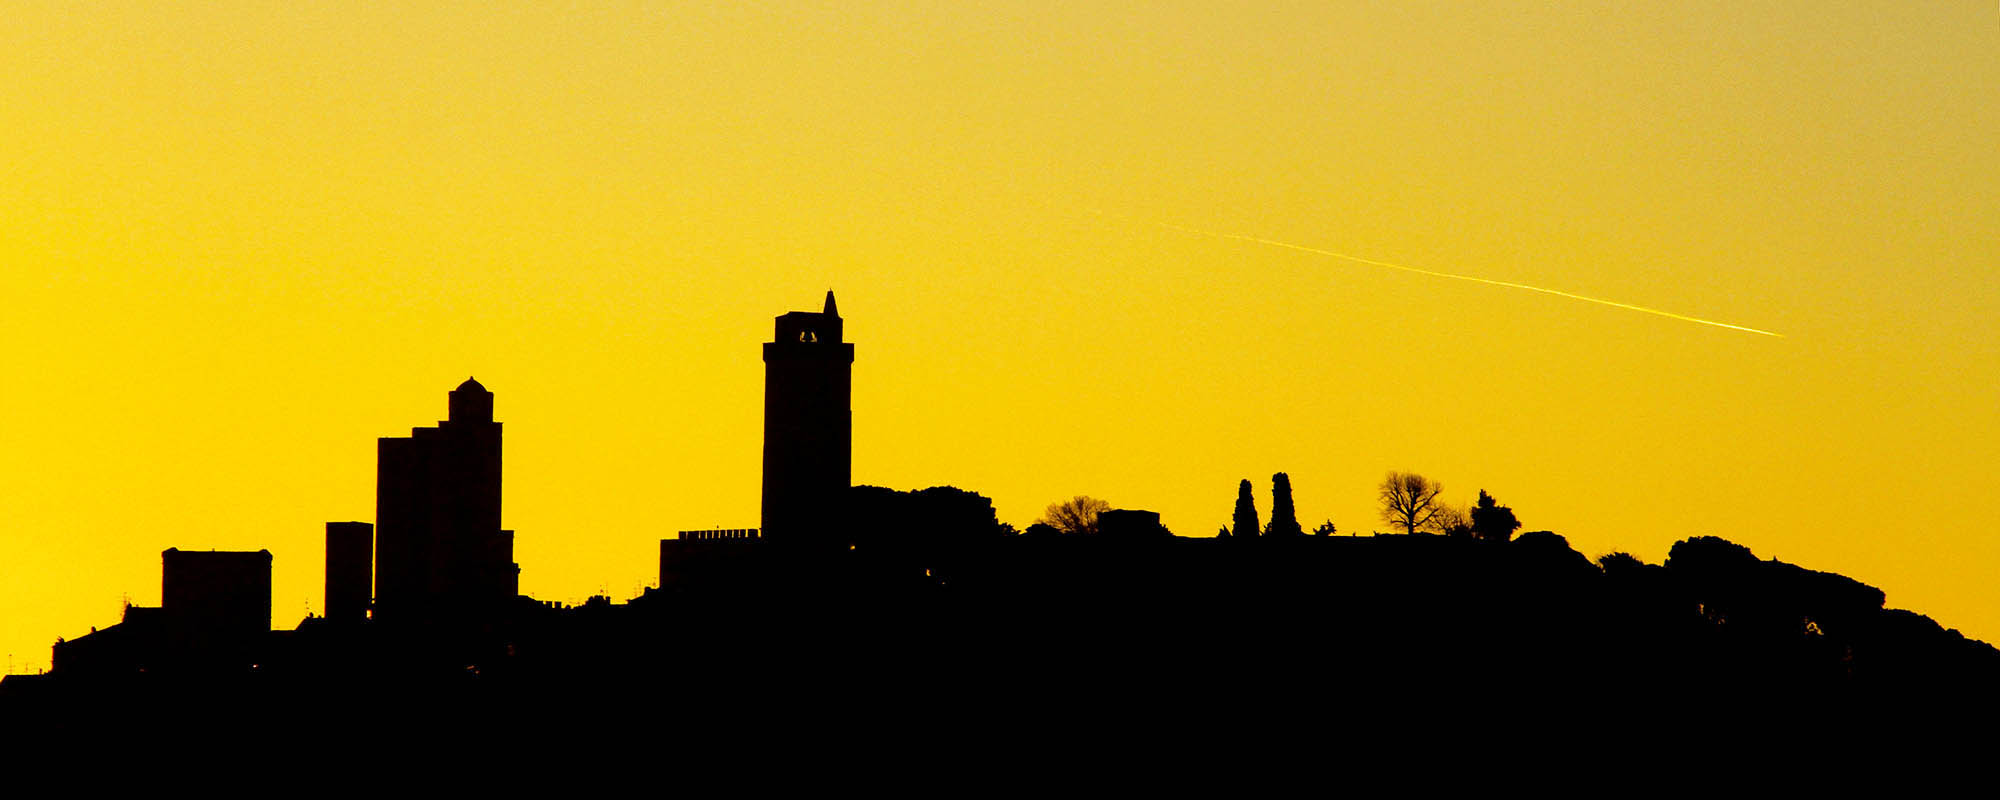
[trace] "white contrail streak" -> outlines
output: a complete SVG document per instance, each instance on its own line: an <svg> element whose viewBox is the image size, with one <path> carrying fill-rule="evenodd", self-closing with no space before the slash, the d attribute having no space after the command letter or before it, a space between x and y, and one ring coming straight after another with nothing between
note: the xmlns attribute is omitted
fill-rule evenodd
<svg viewBox="0 0 2000 800"><path fill-rule="evenodd" d="M1183 232L1284 248L1370 265L1436 277L1459 280L1529 291L1650 314L1688 322L1784 339L1782 334L1764 330L1679 314L1668 311L1558 290L1517 283L1423 269L1306 246L1240 234L1213 231L1165 222L1154 222L1159 226Z"/></svg>

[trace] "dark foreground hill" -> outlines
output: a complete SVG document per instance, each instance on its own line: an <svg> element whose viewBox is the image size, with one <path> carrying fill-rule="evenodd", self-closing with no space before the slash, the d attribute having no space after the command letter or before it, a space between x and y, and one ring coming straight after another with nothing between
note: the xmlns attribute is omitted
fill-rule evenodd
<svg viewBox="0 0 2000 800"><path fill-rule="evenodd" d="M524 600L502 629L457 634L318 624L276 634L250 667L156 660L150 667L9 678L0 697L0 713L59 735L124 727L139 719L235 730L382 730L458 735L535 724L621 735L669 730L734 731L868 719L1009 737L1054 727L1193 729L1215 724L1302 724L1429 716L1510 715L1528 725L1586 715L1685 727L1782 708L1894 714L1989 703L2000 683L2000 652L1913 613L1885 608L1882 592L1847 578L1757 558L1746 548L1708 536L1677 543L1663 566L1615 556L1595 565L1552 533L1530 533L1506 543L1445 536L1298 537L1243 540L1140 536L971 536L912 539L887 523L832 548L764 547L623 604L601 599L568 609Z"/></svg>

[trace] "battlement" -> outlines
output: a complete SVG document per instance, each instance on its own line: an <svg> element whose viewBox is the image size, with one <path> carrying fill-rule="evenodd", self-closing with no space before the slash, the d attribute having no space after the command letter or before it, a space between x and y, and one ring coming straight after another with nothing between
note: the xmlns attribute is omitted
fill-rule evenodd
<svg viewBox="0 0 2000 800"><path fill-rule="evenodd" d="M721 529L678 531L677 539L685 541L729 540L738 539L760 539L760 529L750 528L744 529Z"/></svg>
<svg viewBox="0 0 2000 800"><path fill-rule="evenodd" d="M663 539L660 543L660 572L659 584L662 589L676 589L699 584L712 585L728 585L738 581L754 570L765 544L760 530L754 528L679 531L676 539Z"/></svg>

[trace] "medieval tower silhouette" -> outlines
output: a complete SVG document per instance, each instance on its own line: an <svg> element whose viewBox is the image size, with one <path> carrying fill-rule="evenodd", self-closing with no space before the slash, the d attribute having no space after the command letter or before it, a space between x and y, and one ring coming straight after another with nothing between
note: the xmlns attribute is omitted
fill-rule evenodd
<svg viewBox="0 0 2000 800"><path fill-rule="evenodd" d="M797 542L810 537L814 525L830 517L842 491L851 484L851 367L854 357L853 344L843 342L843 322L837 312L833 291L827 291L823 312L790 312L776 317L774 340L763 345L763 358L767 365L762 500L763 535L772 540Z"/></svg>
<svg viewBox="0 0 2000 800"><path fill-rule="evenodd" d="M411 437L386 437L379 439L374 618L398 624L474 627L495 621L517 593L519 568L513 561L513 531L501 529L501 424L494 421L494 395L470 378L449 394L449 417L435 427L413 428Z"/></svg>

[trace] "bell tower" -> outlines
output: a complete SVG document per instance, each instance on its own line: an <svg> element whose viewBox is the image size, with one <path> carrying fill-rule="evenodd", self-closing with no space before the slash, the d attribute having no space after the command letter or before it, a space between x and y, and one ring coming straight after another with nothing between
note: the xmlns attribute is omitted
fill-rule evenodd
<svg viewBox="0 0 2000 800"><path fill-rule="evenodd" d="M810 538L813 527L830 518L841 492L851 485L851 367L854 357L853 344L843 342L843 322L837 311L833 292L829 289L822 312L790 312L776 317L774 341L762 345L766 368L765 427L763 458L762 521L764 538L794 543Z"/></svg>

